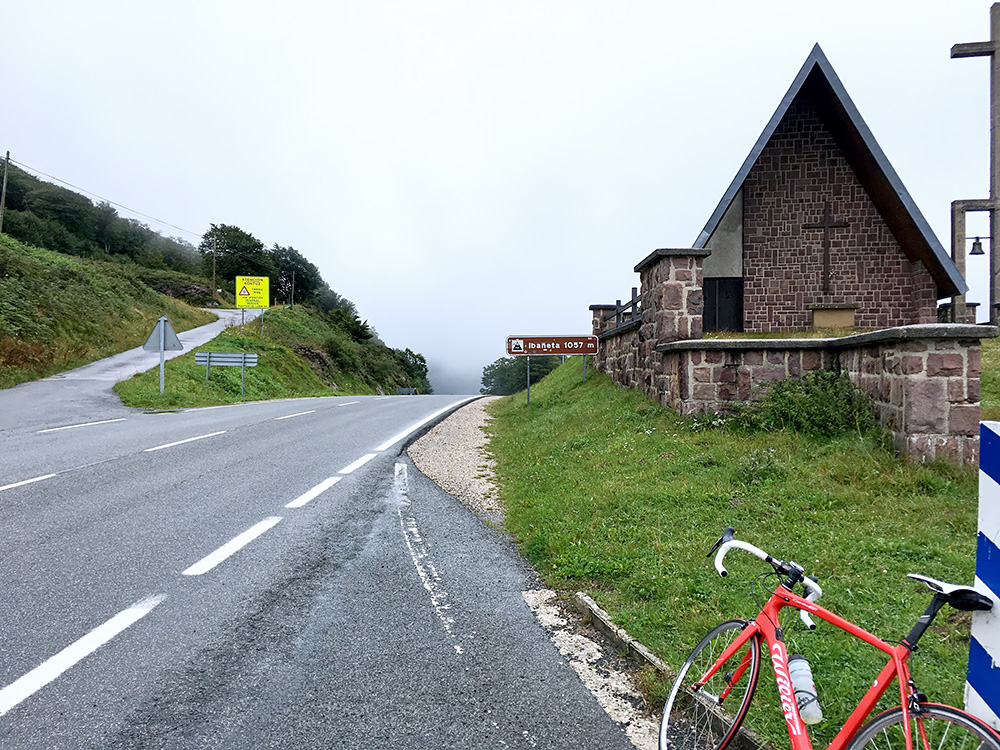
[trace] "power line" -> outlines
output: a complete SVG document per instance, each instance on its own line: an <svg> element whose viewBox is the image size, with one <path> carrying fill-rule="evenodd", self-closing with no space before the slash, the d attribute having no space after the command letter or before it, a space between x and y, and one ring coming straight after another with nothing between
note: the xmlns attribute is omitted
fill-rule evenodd
<svg viewBox="0 0 1000 750"><path fill-rule="evenodd" d="M32 173L43 176L81 192L92 197L133 214L200 239L204 236L200 233L196 233L126 206L111 200L73 184L15 160L10 158L10 162Z"/></svg>

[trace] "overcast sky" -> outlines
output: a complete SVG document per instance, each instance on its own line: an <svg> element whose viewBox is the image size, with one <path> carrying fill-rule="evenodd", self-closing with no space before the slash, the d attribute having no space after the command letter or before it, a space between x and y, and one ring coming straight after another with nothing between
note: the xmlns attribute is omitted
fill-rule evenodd
<svg viewBox="0 0 1000 750"><path fill-rule="evenodd" d="M590 333L589 305L627 298L638 277L631 268L656 247L691 247L814 44L819 42L872 132L946 249L950 246L950 201L989 196L989 66L986 58L950 60L951 45L989 39L989 2L977 0L613 2L514 0L303 2L0 1L3 59L0 146L19 162L187 230L191 235L147 221L151 228L195 243L211 222L237 225L268 244L292 245L318 266L333 290L353 301L388 345L424 353L437 392L478 392L483 367L503 355L506 335ZM970 301L988 302L986 257L970 258ZM968 234L989 234L985 214L972 214Z"/></svg>

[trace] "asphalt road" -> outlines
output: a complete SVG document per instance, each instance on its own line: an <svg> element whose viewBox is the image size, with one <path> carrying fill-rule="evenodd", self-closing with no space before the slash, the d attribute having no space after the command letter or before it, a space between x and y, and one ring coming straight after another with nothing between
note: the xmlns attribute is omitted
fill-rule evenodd
<svg viewBox="0 0 1000 750"><path fill-rule="evenodd" d="M0 748L135 748L380 747L399 741L416 748L486 747L625 748L630 744L562 659L521 598L534 579L507 541L420 474L399 452L413 430L461 400L450 396L325 398L265 403L147 415L112 403L90 379L78 379L93 395L74 399L69 414L56 402L38 401L49 388L75 380L66 378L0 391Z"/></svg>

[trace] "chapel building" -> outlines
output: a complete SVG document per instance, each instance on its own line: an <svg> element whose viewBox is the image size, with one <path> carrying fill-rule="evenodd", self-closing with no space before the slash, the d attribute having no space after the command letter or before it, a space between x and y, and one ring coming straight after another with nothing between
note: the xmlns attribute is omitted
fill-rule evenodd
<svg viewBox="0 0 1000 750"><path fill-rule="evenodd" d="M815 46L693 247L712 251L704 260L704 330L761 332L831 327L878 328L937 322L939 300L966 292L965 281L896 174L821 49Z"/></svg>

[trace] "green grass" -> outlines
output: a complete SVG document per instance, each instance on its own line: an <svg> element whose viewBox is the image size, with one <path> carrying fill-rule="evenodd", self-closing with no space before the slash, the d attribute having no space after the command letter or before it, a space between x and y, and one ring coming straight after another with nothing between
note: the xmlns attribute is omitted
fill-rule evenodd
<svg viewBox="0 0 1000 750"><path fill-rule="evenodd" d="M321 318L302 306L287 309L274 308L265 315L263 340L260 334L260 318L247 324L242 331L239 326L230 327L212 341L166 363L164 394L159 393L159 367L116 385L115 390L127 406L151 409L186 408L282 398L366 394L376 393L375 387L365 381L359 372L338 369L330 360L325 366L317 356L324 337L330 335L331 329ZM207 382L205 367L194 364L196 351L254 352L259 355L257 367L245 369L245 394L241 396L241 367L212 367ZM313 366L300 353L306 350L312 352L319 366Z"/></svg>
<svg viewBox="0 0 1000 750"><path fill-rule="evenodd" d="M216 316L151 290L140 276L149 270L130 264L90 261L25 245L5 235L0 235L0 389L88 363L142 344L161 315L166 315L176 330L181 331L213 321Z"/></svg>
<svg viewBox="0 0 1000 750"><path fill-rule="evenodd" d="M751 556L735 553L727 561L731 576L720 578L705 555L726 525L735 526L738 535L780 558L798 560L825 588L824 605L885 639L901 639L929 600L921 585L904 578L909 571L967 584L974 576L978 476L973 468L907 464L886 447L881 435L870 433L820 439L787 431L755 432L713 425L713 416L684 420L635 391L622 389L591 369L585 382L575 357L533 388L530 408L522 393L494 403L489 431L509 530L550 585L567 593L584 589L619 623L676 668L705 632L723 618L757 614L751 581L768 568ZM880 653L823 623L810 634L791 610L783 622L790 648L808 655L828 719L813 734L814 742L828 742L884 663ZM933 699L961 705L969 631L969 616L944 611L922 643L913 667L918 686ZM780 743L788 739L778 710L764 710L750 721ZM648 686L651 702L661 704L668 686L650 677ZM777 705L763 693L754 710Z"/></svg>

